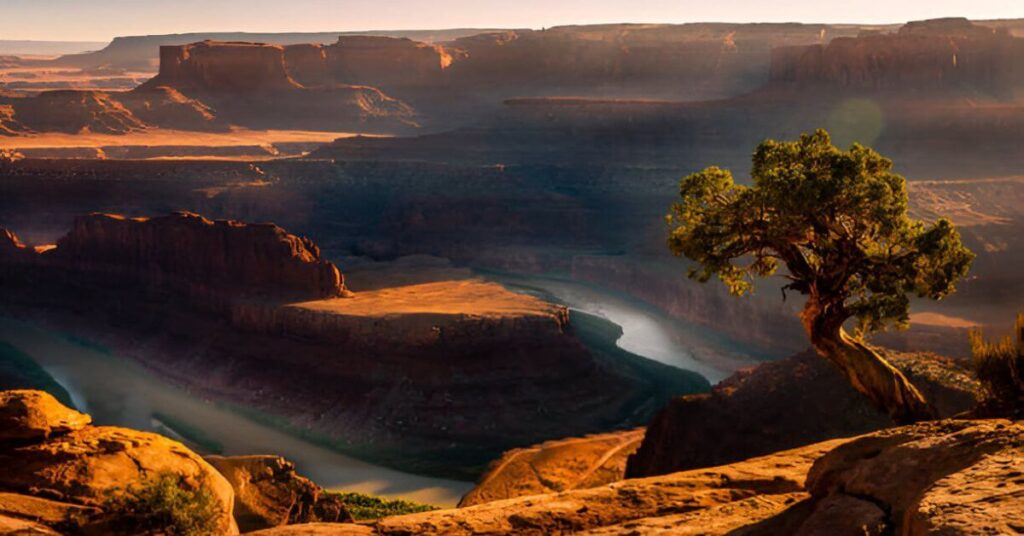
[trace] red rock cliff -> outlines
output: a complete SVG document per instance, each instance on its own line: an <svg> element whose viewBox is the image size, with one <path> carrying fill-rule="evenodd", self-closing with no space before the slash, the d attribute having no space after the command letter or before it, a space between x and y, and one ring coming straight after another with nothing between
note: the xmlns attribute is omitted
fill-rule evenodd
<svg viewBox="0 0 1024 536"><path fill-rule="evenodd" d="M192 44L164 46L160 47L160 71L157 77L146 83L146 88L163 85L187 89L243 91L285 89L298 87L297 83L289 76L285 68L284 50L282 46L256 43L204 41Z"/></svg>
<svg viewBox="0 0 1024 536"><path fill-rule="evenodd" d="M1003 31L973 24L965 19L942 19L907 24L895 33L865 33L860 36L836 38L827 45L798 46L777 48L772 52L771 81L775 84L822 85L864 90L906 89L935 90L968 89L1002 95L1024 83L1024 39L1018 39Z"/></svg>
<svg viewBox="0 0 1024 536"><path fill-rule="evenodd" d="M454 60L442 47L401 38L365 36L342 36L335 44L324 47L328 71L337 82L352 84L365 84L384 87L415 85L433 85L441 81L445 71Z"/></svg>
<svg viewBox="0 0 1024 536"><path fill-rule="evenodd" d="M125 277L152 286L191 291L198 290L220 294L257 294L298 299L314 299L341 296L344 292L343 278L335 265L321 258L318 247L308 238L293 236L274 224L248 224L227 220L211 221L193 213L179 212L168 216L152 218L129 218L107 214L92 214L76 218L73 229L58 241L57 248L45 256L65 267L105 277Z"/></svg>

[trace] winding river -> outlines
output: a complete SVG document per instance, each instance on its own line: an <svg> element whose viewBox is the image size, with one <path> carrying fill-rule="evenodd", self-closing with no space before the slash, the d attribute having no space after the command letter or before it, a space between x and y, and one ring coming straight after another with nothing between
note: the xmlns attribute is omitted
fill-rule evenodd
<svg viewBox="0 0 1024 536"><path fill-rule="evenodd" d="M72 340L62 334L16 320L0 317L0 339L31 357L67 390L77 408L92 415L97 424L114 425L169 434L168 424L155 419L154 415L166 416L165 420L181 423L202 434L207 442L216 442L226 455L259 454L278 454L294 462L300 473L328 489L354 491L404 498L440 506L454 506L462 495L473 487L473 483L413 475L354 459L250 419L231 409L199 398L182 389L166 384L133 361L115 356L84 342Z"/></svg>
<svg viewBox="0 0 1024 536"><path fill-rule="evenodd" d="M186 390L163 382L137 363L92 344L67 337L62 333L13 319L0 317L0 339L31 358L66 389L77 408L92 415L97 424L122 426L156 432L217 446L217 450L229 455L276 453L295 462L299 472L330 489L362 492L402 498L443 506L453 506L473 483L415 475L361 461L254 420L229 407L199 398ZM584 284L556 278L499 274L481 274L512 289L532 293L566 305L575 310L601 317L622 327L623 334L616 344L624 350L647 358L699 373L715 384L749 359L744 349L703 331L670 319L637 300Z"/></svg>

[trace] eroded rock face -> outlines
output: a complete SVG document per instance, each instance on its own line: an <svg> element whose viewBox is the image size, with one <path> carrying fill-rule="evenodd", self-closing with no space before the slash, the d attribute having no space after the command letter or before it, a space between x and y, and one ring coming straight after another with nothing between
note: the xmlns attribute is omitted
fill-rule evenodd
<svg viewBox="0 0 1024 536"><path fill-rule="evenodd" d="M604 527L619 527L608 533L630 533L635 524L646 526L668 523L677 529L704 514L715 519L715 512L733 512L731 520L719 523L721 528L743 526L757 519L770 517L806 498L802 484L808 470L816 459L843 441L837 440L720 467L682 472L671 475L622 481L598 487L491 502L470 507L385 518L372 523L373 534L449 534L454 535L487 534L502 535L506 534L531 535L586 532ZM352 525L336 524L313 525L310 532L301 532L303 525L262 532L258 534L354 534ZM723 534L726 530L694 532L704 534Z"/></svg>
<svg viewBox="0 0 1024 536"><path fill-rule="evenodd" d="M792 357L739 372L715 386L710 394L685 396L674 400L652 420L640 449L630 458L626 473L628 477L651 476L700 467L717 465L821 440L855 435L893 426L891 419L871 406L832 365L812 352L806 352ZM980 387L961 366L946 358L930 354L905 354L888 351L885 356L910 379L936 407L941 417L949 417L974 408L979 400Z"/></svg>
<svg viewBox="0 0 1024 536"><path fill-rule="evenodd" d="M771 77L772 83L819 84L855 89L914 89L933 92L954 89L972 89L1003 96L1024 82L1024 40L1013 37L1009 32L973 24L965 19L941 19L909 23L897 32L888 34L871 34L833 39L829 44L774 49L772 56Z"/></svg>
<svg viewBox="0 0 1024 536"><path fill-rule="evenodd" d="M867 519L898 534L1015 534L1024 528L1024 426L1001 420L965 421L932 422L883 431L856 439L833 450L816 462L808 474L807 487L817 505L807 524L826 516L833 520L832 530L853 529ZM836 503L849 503L855 501L870 504L883 510L884 516L862 504L858 509L861 513L855 516L848 511L842 518L848 521L844 528L830 512Z"/></svg>
<svg viewBox="0 0 1024 536"><path fill-rule="evenodd" d="M384 131L393 132L415 128L414 111L406 104L389 96L376 87L338 83L326 72L326 57L320 45L300 45L289 47L261 43L205 41L186 45L161 46L159 74L130 93L149 94L161 88L170 88L192 99L211 106L218 111L218 118L227 123L255 128L306 128L331 130L354 129L365 132ZM309 87L292 79L292 72L307 83ZM287 60L295 62L294 68L287 67Z"/></svg>
<svg viewBox="0 0 1024 536"><path fill-rule="evenodd" d="M471 507L386 518L365 526L342 524L301 525L259 532L263 535L315 534L320 535L376 534L541 534L564 533L607 534L667 534L772 536L783 534L810 536L822 535L941 534L945 535L1018 534L1024 526L1024 426L1000 420L955 421L949 420L891 429L851 439L833 440L723 466L619 482L595 488L497 501Z"/></svg>
<svg viewBox="0 0 1024 536"><path fill-rule="evenodd" d="M298 88L298 84L288 75L284 63L284 50L282 46L259 43L204 41L180 46L160 46L160 72L155 80L161 85L191 89L239 92Z"/></svg>
<svg viewBox="0 0 1024 536"><path fill-rule="evenodd" d="M228 479L235 492L235 517L242 532L246 532L295 523L326 522L345 522L353 519L340 500L324 493L323 489L311 481L297 474L292 463L278 456L210 456L205 459Z"/></svg>
<svg viewBox="0 0 1024 536"><path fill-rule="evenodd" d="M48 393L38 391L16 390L0 392L0 442L19 440L32 440L45 439L52 435L80 430L91 423L91 417L64 406Z"/></svg>
<svg viewBox="0 0 1024 536"><path fill-rule="evenodd" d="M367 36L343 36L335 43L323 48L326 58L326 66L332 78L338 82L353 84L366 84L384 88L417 85L437 85L444 81L444 72L452 63L453 59L445 49L439 46L398 38Z"/></svg>
<svg viewBox="0 0 1024 536"><path fill-rule="evenodd" d="M596 487L621 480L625 473L626 460L639 446L644 434L643 428L629 431L600 434L579 438L549 441L537 446L509 451L493 463L474 489L463 497L458 506L463 507L516 497Z"/></svg>
<svg viewBox="0 0 1024 536"><path fill-rule="evenodd" d="M111 280L127 277L150 286L164 287L189 293L224 292L231 294L263 293L272 296L314 299L336 297L344 293L343 277L335 265L321 258L319 249L310 239L293 236L274 224L245 224L229 220L211 221L193 213L179 212L168 216L151 218L129 218L108 214L91 214L77 218L71 231L58 241L57 248L50 253L54 261L73 271L90 273Z"/></svg>
<svg viewBox="0 0 1024 536"><path fill-rule="evenodd" d="M0 394L0 415L4 415L5 437L0 438L0 486L8 494L0 496L0 515L28 518L44 523L49 522L58 526L68 521L70 511L102 517L107 498L167 473L179 477L184 485L207 488L220 505L220 528L225 533L238 533L232 516L234 500L232 488L225 478L182 444L159 435L121 428L88 426L89 417L61 405L49 394L38 391L7 391Z"/></svg>

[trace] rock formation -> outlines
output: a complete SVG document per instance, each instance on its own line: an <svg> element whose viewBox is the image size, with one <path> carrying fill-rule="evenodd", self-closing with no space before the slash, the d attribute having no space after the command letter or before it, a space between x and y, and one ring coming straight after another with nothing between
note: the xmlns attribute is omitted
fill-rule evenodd
<svg viewBox="0 0 1024 536"><path fill-rule="evenodd" d="M851 439L832 440L723 466L618 482L596 488L517 498L469 507L386 518L366 525L324 524L299 525L258 532L262 536L313 535L470 534L544 534L569 532L593 534L773 535L862 534L1014 534L1024 525L1024 482L1019 477L1024 458L1024 427L1005 421L960 421L950 420L893 429Z"/></svg>
<svg viewBox="0 0 1024 536"><path fill-rule="evenodd" d="M893 426L891 419L871 406L832 365L811 352L806 353L739 372L715 386L710 394L692 395L675 399L652 420L641 447L628 461L626 476L636 478L722 464L818 441L854 435ZM962 366L946 358L925 354L903 354L887 351L887 358L907 375L944 418L975 408L981 388Z"/></svg>
<svg viewBox="0 0 1024 536"><path fill-rule="evenodd" d="M158 435L115 427L91 426L89 417L63 406L47 393L36 391L6 391L0 394L0 468L0 527L12 526L21 531L18 521L39 523L61 530L104 526L112 512L105 511L108 498L161 475L172 475L181 479L182 485L207 488L220 506L219 523L224 534L238 533L232 516L234 501L233 491L227 480L201 458L179 443Z"/></svg>
<svg viewBox="0 0 1024 536"><path fill-rule="evenodd" d="M39 391L1 391L0 396L0 442L47 440L52 435L57 435L80 430L91 423L91 417L64 406L49 394Z"/></svg>
<svg viewBox="0 0 1024 536"><path fill-rule="evenodd" d="M802 526L805 533L815 534L814 529L868 526L876 533L923 534L1011 534L1022 530L1024 519L1024 427L1007 421L944 421L882 431L841 445L814 463L808 475L806 485L815 507Z"/></svg>
<svg viewBox="0 0 1024 536"><path fill-rule="evenodd" d="M4 307L44 315L145 363L154 372L206 394L271 414L321 440L382 464L474 479L485 464L506 450L563 435L579 435L640 426L673 395L706 391L709 383L698 375L623 353L587 346L574 333L566 308L471 277L368 289L348 296L336 268L321 258L315 246L272 225L246 225L181 213L159 218L129 218L97 214L77 218L73 229L52 248L0 248L0 267L11 276L0 278L5 296ZM74 313L89 310L87 318Z"/></svg>
<svg viewBox="0 0 1024 536"><path fill-rule="evenodd" d="M342 296L345 292L343 278L335 265L321 258L319 249L310 239L297 237L272 224L245 224L234 221L211 221L193 213L179 212L168 216L152 218L129 218L107 214L91 214L77 218L71 231L58 241L56 249L48 254L54 261L75 271L95 274L110 280L126 279L182 292L186 295L204 292L263 295L296 299L320 299Z"/></svg>
<svg viewBox="0 0 1024 536"><path fill-rule="evenodd" d="M183 46L160 46L160 71L154 83L189 90L243 92L269 90L296 89L300 86L289 77L284 65L284 48L278 45L244 42L221 42L206 41Z"/></svg>
<svg viewBox="0 0 1024 536"><path fill-rule="evenodd" d="M13 106L15 111L14 118L27 127L39 131L114 133L127 133L145 128L146 124L132 114L130 110L107 92L63 90L44 92L35 97L17 100Z"/></svg>
<svg viewBox="0 0 1024 536"><path fill-rule="evenodd" d="M1012 95L1014 89L1024 85L1024 40L1011 36L1008 32L973 24L965 19L940 19L909 23L893 34L870 33L857 37L836 38L827 44L778 48L772 53L771 81L776 84L821 85L857 90L915 90L933 93L954 90L964 90L1002 97Z"/></svg>
<svg viewBox="0 0 1024 536"><path fill-rule="evenodd" d="M343 83L372 85L386 90L411 86L434 86L444 83L443 73L453 62L452 56L441 46L401 39L369 36L341 36L337 42L323 48L326 58L326 67L334 80Z"/></svg>
<svg viewBox="0 0 1024 536"><path fill-rule="evenodd" d="M146 90L120 93L91 90L72 90L46 91L34 96L22 96L7 99L9 110L6 117L0 106L0 133L6 128L12 136L37 132L94 133L101 134L125 134L158 127L191 130L208 130L225 128L209 107L168 87L153 87Z"/></svg>
<svg viewBox="0 0 1024 536"><path fill-rule="evenodd" d="M325 493L323 489L311 481L297 474L292 463L278 456L210 456L205 459L228 480L235 492L234 516L242 533L290 524L318 522L347 522L353 519L340 500Z"/></svg>
<svg viewBox="0 0 1024 536"><path fill-rule="evenodd" d="M639 446L644 434L643 429L629 431L601 434L579 438L549 441L536 446L508 451L492 463L475 488L465 495L459 503L459 508L516 497L596 487L623 479L625 472L626 460Z"/></svg>

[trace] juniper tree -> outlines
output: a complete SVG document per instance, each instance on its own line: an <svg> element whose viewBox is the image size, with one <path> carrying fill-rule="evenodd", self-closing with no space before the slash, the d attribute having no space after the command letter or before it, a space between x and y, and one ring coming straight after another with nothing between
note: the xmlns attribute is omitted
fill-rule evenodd
<svg viewBox="0 0 1024 536"><path fill-rule="evenodd" d="M728 171L713 166L680 181L680 201L672 206L668 244L673 253L694 261L688 276L704 283L716 276L737 296L751 292L755 279L779 274L788 280L782 292L794 291L807 297L800 318L815 352L837 365L853 386L899 422L906 423L933 417L933 410L905 376L862 340L865 334L893 327L903 329L909 325L909 296L940 299L955 291L955 283L966 275L975 256L963 244L953 223L943 218L929 225L909 217L905 179L892 171L892 162L870 148L855 144L846 152L833 146L827 132L822 129L789 142L767 140L758 146L752 158L751 186L737 185ZM844 329L855 322L856 328L852 335Z"/></svg>

